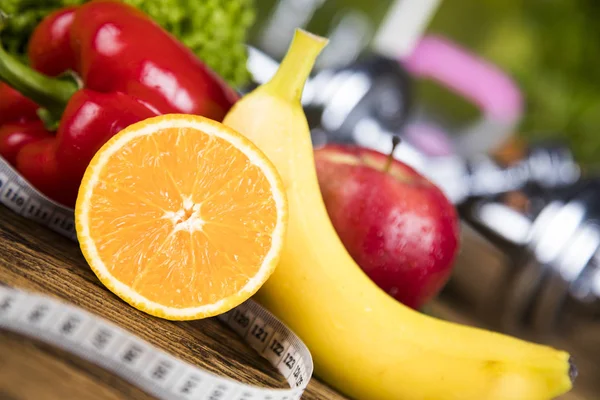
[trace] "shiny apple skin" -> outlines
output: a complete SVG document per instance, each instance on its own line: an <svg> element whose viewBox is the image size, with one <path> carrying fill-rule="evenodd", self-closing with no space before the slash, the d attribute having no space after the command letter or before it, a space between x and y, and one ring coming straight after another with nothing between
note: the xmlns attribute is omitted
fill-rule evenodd
<svg viewBox="0 0 600 400"><path fill-rule="evenodd" d="M460 242L460 226L456 210L440 189L416 171L402 162L394 160L387 172L383 171L388 156L372 150L350 145L329 145L315 149L315 162L322 195L332 223L347 250L364 272L383 290L399 301L412 308L419 309L437 295L449 279Z"/></svg>

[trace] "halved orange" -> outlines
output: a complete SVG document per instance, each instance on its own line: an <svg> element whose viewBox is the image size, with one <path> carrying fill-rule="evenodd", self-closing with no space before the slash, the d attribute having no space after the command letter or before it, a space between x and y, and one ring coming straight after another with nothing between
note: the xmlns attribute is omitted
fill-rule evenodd
<svg viewBox="0 0 600 400"><path fill-rule="evenodd" d="M173 320L197 319L221 314L240 304L256 292L272 273L279 259L287 223L287 203L283 186L277 171L267 157L251 142L242 135L218 122L198 116L171 114L151 118L131 125L110 139L96 154L87 168L80 187L75 210L77 236L83 253L92 270L106 287L129 304L151 315Z"/></svg>

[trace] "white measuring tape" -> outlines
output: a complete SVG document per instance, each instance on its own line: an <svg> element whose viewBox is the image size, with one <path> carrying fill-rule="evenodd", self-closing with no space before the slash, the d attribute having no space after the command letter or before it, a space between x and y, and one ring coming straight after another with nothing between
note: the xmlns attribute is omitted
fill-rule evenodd
<svg viewBox="0 0 600 400"><path fill-rule="evenodd" d="M300 398L313 374L313 362L309 350L295 334L274 316L256 302L249 300L228 312L216 317L236 332L255 350L272 364L286 379L292 389L270 389L251 386L206 371L176 358L112 323L84 310L49 297L11 288L0 286L0 328L29 336L77 355L116 374L132 384L160 399L211 400L291 400ZM76 241L73 211L52 201L36 190L0 157L0 202L15 212L46 226Z"/></svg>

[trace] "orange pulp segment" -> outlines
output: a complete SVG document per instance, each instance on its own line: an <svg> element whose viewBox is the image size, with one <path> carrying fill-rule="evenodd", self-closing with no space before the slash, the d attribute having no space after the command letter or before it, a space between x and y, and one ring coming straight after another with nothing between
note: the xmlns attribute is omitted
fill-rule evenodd
<svg viewBox="0 0 600 400"><path fill-rule="evenodd" d="M240 304L254 294L272 273L279 259L287 221L287 205L282 182L274 166L258 148L242 135L218 122L198 116L172 114L150 118L132 125L110 139L96 154L87 169L80 187L75 210L77 234L82 251L91 268L106 287L129 304L152 315L173 320L198 319L223 313Z"/></svg>

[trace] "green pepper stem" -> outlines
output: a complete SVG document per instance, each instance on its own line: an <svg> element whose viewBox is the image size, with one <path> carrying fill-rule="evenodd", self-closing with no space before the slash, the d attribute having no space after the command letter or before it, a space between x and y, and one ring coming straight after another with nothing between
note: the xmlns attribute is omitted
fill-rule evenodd
<svg viewBox="0 0 600 400"><path fill-rule="evenodd" d="M71 97L78 89L77 83L71 80L52 78L42 74L25 65L5 50L0 41L0 81L3 81L50 112L55 118L59 118ZM0 20L0 29L2 24Z"/></svg>
<svg viewBox="0 0 600 400"><path fill-rule="evenodd" d="M328 39L311 34L301 29L297 29L287 53L280 65L275 75L267 85L268 88L276 93L278 97L294 101L300 101L302 93L305 83L309 76L317 57L328 42Z"/></svg>

